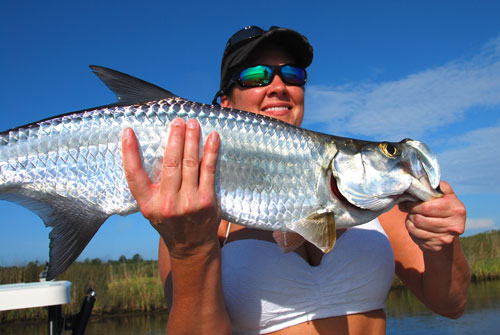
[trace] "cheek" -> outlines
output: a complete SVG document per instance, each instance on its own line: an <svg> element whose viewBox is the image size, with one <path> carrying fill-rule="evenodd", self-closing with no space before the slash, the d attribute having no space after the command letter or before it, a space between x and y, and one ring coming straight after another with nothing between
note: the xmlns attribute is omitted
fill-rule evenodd
<svg viewBox="0 0 500 335"><path fill-rule="evenodd" d="M294 86L290 86L289 89L290 95L291 97L297 105L302 105L302 107L304 103L304 99L305 93L304 95L304 90L302 87Z"/></svg>
<svg viewBox="0 0 500 335"><path fill-rule="evenodd" d="M296 117L293 124L297 126L301 126L303 120L304 114L304 110L302 109L301 111L297 113Z"/></svg>
<svg viewBox="0 0 500 335"><path fill-rule="evenodd" d="M288 115L286 119L282 121L284 121L287 122L296 126L300 126L302 123L304 114L304 110L299 108L297 108L294 112L294 113Z"/></svg>
<svg viewBox="0 0 500 335"><path fill-rule="evenodd" d="M263 90L259 88L252 88L254 89L242 90L235 89L233 93L233 102L232 100L233 106L231 107L238 109L255 113L259 113L260 110L259 107L265 95Z"/></svg>
<svg viewBox="0 0 500 335"><path fill-rule="evenodd" d="M291 123L297 126L300 126L303 120L304 114L304 92L303 88L297 87L291 87L290 90L290 95L294 102L295 106L295 111L293 115L293 120L289 123Z"/></svg>

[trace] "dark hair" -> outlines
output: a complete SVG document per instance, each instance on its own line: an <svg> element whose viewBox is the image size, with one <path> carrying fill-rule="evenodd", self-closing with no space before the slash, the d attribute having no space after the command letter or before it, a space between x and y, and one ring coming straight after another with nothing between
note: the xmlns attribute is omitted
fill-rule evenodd
<svg viewBox="0 0 500 335"><path fill-rule="evenodd" d="M275 44L282 47L294 58L296 65L305 68L311 64L313 56L313 49L306 37L291 29L273 26L267 31L255 26L250 26L242 29L231 36L226 45L221 64L221 73L220 88L213 99L212 103L217 105L217 98L228 93L231 87L229 82L234 73L242 70L245 63L253 51L255 50L265 42Z"/></svg>

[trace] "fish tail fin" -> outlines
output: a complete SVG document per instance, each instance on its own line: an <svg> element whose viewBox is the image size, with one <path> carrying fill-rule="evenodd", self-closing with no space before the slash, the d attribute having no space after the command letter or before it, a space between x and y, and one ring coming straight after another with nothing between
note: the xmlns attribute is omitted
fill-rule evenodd
<svg viewBox="0 0 500 335"><path fill-rule="evenodd" d="M63 197L51 196L41 200L35 200L33 195L25 194L18 189L11 192L1 192L0 199L10 201L18 204L32 211L41 217L47 227L53 227L50 233L49 258L49 262L47 276L46 280L52 280L62 273L75 261L109 215L105 213L91 210L83 203L79 202L74 199L70 201Z"/></svg>
<svg viewBox="0 0 500 335"><path fill-rule="evenodd" d="M70 219L63 213L56 213L50 220L45 222L46 225L53 227L49 235L50 238L49 265L47 273L47 280L52 280L62 273L73 263L90 241L97 231L107 218L94 216L84 217L77 217Z"/></svg>
<svg viewBox="0 0 500 335"><path fill-rule="evenodd" d="M336 229L334 213L330 212L326 212L322 213L315 213L310 215L304 219L287 225L288 228L302 236L306 240L313 244L325 253L329 252L333 249L336 239Z"/></svg>

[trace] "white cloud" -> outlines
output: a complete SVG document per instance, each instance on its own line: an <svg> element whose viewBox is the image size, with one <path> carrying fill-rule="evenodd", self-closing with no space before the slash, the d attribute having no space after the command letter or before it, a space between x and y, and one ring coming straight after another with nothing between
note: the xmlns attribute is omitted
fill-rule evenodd
<svg viewBox="0 0 500 335"><path fill-rule="evenodd" d="M491 229L495 228L495 221L491 219L485 218L478 218L474 219L468 218L466 222L466 230L480 230L478 229L484 230Z"/></svg>
<svg viewBox="0 0 500 335"><path fill-rule="evenodd" d="M456 192L463 194L485 193L494 194L500 194L500 124L495 126L473 130L459 137L449 139L454 144L453 148L443 152L437 155L441 166L443 179L451 182Z"/></svg>
<svg viewBox="0 0 500 335"><path fill-rule="evenodd" d="M321 130L341 130L351 134L395 140L399 140L406 137L421 138L424 134L463 119L466 111L473 107L500 106L500 36L486 45L479 54L471 58L457 60L440 67L409 75L398 81L367 84L351 84L335 87L309 86L306 92L307 110L315 112L307 113L305 123L306 129L322 123Z"/></svg>

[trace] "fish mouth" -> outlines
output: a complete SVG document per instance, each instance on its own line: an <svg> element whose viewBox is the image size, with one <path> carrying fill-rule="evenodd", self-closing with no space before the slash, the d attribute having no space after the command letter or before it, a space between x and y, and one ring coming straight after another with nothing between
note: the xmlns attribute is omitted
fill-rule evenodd
<svg viewBox="0 0 500 335"><path fill-rule="evenodd" d="M437 187L434 188L429 179L431 177L427 177L427 174L418 178L414 178L409 189L407 191L408 197L413 197L414 201L428 201L434 199L443 197L444 195L438 184Z"/></svg>

